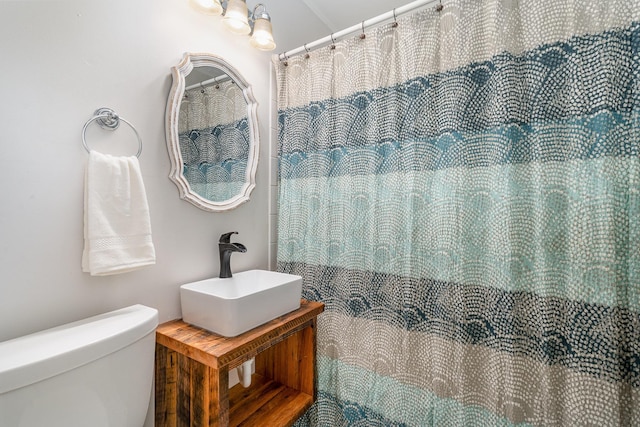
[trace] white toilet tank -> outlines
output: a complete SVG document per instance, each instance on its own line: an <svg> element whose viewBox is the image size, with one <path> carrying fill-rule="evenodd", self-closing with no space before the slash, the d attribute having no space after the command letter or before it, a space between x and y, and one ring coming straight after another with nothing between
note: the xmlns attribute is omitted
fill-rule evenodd
<svg viewBox="0 0 640 427"><path fill-rule="evenodd" d="M155 332L158 322L158 311L140 304L121 309L29 335L0 343L0 427L141 427L144 423L151 395L154 363L155 341Z"/></svg>

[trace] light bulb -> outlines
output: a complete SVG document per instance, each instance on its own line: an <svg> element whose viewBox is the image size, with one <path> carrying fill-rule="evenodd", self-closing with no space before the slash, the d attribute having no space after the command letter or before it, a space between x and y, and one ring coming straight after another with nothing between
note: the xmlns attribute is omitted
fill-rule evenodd
<svg viewBox="0 0 640 427"><path fill-rule="evenodd" d="M223 21L227 28L232 32L236 34L245 35L251 33L251 28L248 22L248 11L247 6L244 0L230 0L227 6Z"/></svg>
<svg viewBox="0 0 640 427"><path fill-rule="evenodd" d="M269 51L275 49L276 45L273 38L272 31L272 27L271 23L268 19L260 18L255 21L253 33L250 40L250 44L254 47L260 50Z"/></svg>
<svg viewBox="0 0 640 427"><path fill-rule="evenodd" d="M197 10L202 13L210 15L218 15L222 14L223 10L221 5L220 0L190 0L190 4Z"/></svg>

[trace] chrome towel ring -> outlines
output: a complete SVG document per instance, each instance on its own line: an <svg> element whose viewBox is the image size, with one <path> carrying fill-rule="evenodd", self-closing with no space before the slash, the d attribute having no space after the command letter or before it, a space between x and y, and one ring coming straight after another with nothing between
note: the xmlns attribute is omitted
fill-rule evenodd
<svg viewBox="0 0 640 427"><path fill-rule="evenodd" d="M86 141L86 131L89 125L94 121L102 128L108 130L114 130L118 128L121 121L127 124L134 132L138 140L138 149L136 157L139 157L142 151L142 140L137 130L130 122L119 116L111 108L103 107L96 110L93 117L84 124L82 132L82 137L83 145L87 152L91 151Z"/></svg>

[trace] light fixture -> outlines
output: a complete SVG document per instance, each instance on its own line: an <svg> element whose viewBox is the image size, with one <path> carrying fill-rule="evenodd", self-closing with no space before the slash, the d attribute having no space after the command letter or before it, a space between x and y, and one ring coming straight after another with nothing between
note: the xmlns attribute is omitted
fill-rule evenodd
<svg viewBox="0 0 640 427"><path fill-rule="evenodd" d="M245 0L189 0L192 6L202 13L213 15L218 15L223 14L223 23L229 30L235 34L246 35L251 34L250 42L251 46L264 51L274 50L276 46L273 36L272 30L271 19L264 4L260 3L255 6L252 13L250 14Z"/></svg>
<svg viewBox="0 0 640 427"><path fill-rule="evenodd" d="M254 8L253 15L253 19L254 23L253 28L253 32L250 40L250 44L257 49L266 51L275 50L276 45L273 38L271 20L269 15L266 10L266 8L263 4L259 4ZM256 13L259 7L262 7L262 12L258 15Z"/></svg>
<svg viewBox="0 0 640 427"><path fill-rule="evenodd" d="M223 12L223 8L219 0L189 0L191 5L197 10L203 13L210 15L221 15Z"/></svg>
<svg viewBox="0 0 640 427"><path fill-rule="evenodd" d="M245 0L229 0L226 10L224 14L223 22L230 31L235 34L245 35L251 33L251 28L248 21L248 9Z"/></svg>

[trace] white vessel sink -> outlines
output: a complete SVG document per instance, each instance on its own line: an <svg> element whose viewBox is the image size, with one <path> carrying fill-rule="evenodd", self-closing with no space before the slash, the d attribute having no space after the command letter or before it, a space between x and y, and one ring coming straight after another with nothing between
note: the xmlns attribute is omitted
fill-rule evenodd
<svg viewBox="0 0 640 427"><path fill-rule="evenodd" d="M262 270L251 270L237 273L230 278L213 278L182 285L180 291L183 321L226 337L232 337L240 334L300 307L302 280L301 276Z"/></svg>

